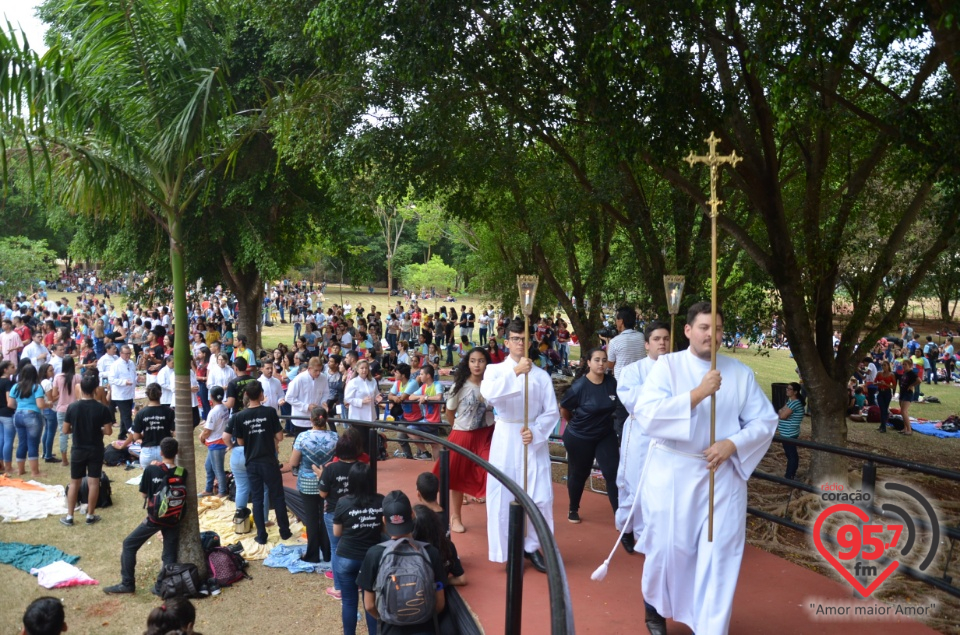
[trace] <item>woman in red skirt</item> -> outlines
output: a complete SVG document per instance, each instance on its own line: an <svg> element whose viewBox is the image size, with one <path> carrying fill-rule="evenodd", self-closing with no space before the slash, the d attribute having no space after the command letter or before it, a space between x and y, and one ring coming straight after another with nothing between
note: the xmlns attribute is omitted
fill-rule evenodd
<svg viewBox="0 0 960 635"><path fill-rule="evenodd" d="M474 347L460 362L455 371L455 383L450 397L446 402L447 419L452 423L453 428L449 436L450 441L488 460L494 427L492 412L480 394L480 384L490 359L486 349ZM486 470L453 451L450 455L450 501L451 507L450 530L461 534L466 530L461 521L461 512L464 496L481 497L486 493ZM434 474L439 474L439 463L435 463L433 470Z"/></svg>

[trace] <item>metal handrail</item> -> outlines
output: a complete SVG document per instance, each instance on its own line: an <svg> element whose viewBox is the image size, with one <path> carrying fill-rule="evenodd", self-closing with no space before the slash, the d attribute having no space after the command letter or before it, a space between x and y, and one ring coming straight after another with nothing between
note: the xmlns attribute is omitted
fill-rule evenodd
<svg viewBox="0 0 960 635"><path fill-rule="evenodd" d="M475 454L443 438L417 430L415 436L431 443L438 444L461 455L482 468L511 492L530 520L540 542L547 568L548 591L550 600L551 635L573 635L575 631L569 588L562 559L555 539L537 505L522 487L493 465ZM331 417L328 421L371 429L387 430L399 433L410 432L407 428L380 421L361 421ZM371 466L376 464L375 452L371 452ZM522 531L519 535L521 542L523 537ZM289 415L281 418L294 418Z"/></svg>

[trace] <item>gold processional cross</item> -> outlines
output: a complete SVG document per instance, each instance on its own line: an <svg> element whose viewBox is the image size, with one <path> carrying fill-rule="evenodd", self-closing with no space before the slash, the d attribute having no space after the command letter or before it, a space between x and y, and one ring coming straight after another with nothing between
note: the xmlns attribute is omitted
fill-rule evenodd
<svg viewBox="0 0 960 635"><path fill-rule="evenodd" d="M725 163L734 167L743 159L734 152L729 155L718 155L715 148L720 141L711 131L710 137L705 140L710 149L708 155L696 155L691 151L685 160L693 167L697 163L707 164L710 169L710 199L706 202L710 206L711 230L711 334L711 370L716 370L717 292L717 218L719 214L718 206L722 203L716 195L718 168ZM715 473L711 469L709 485L709 508L708 541L712 542L713 534ZM711 396L710 439L710 446L716 444L716 399L715 394Z"/></svg>

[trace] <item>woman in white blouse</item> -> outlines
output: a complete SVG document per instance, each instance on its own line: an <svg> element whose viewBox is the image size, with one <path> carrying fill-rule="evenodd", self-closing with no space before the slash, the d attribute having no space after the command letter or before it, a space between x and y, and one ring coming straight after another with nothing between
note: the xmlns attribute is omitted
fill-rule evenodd
<svg viewBox="0 0 960 635"><path fill-rule="evenodd" d="M349 415L351 419L362 421L375 421L377 417L377 406L382 400L376 380L371 376L369 362L364 359L358 361L356 365L357 375L346 384L344 399L349 408Z"/></svg>

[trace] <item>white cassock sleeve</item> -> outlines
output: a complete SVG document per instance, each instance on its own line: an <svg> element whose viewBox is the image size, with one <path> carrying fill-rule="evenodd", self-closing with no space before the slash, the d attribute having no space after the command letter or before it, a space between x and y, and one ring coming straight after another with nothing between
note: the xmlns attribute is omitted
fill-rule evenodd
<svg viewBox="0 0 960 635"><path fill-rule="evenodd" d="M742 403L739 415L740 430L727 438L736 445L737 451L731 458L743 479L749 479L768 449L776 430L779 419L770 401L762 391L751 370L747 369L739 376Z"/></svg>
<svg viewBox="0 0 960 635"><path fill-rule="evenodd" d="M540 392L540 412L535 421L530 423L530 428L533 433L533 439L531 445L532 449L548 442L549 438L556 426L560 415L556 395L551 380L544 370L536 374L542 377L536 384ZM534 378L531 377L531 388L534 388ZM536 394L531 392L531 402Z"/></svg>
<svg viewBox="0 0 960 635"><path fill-rule="evenodd" d="M628 365L621 371L617 386L617 396L628 413L634 415L634 409L638 401L642 385L640 370L640 360Z"/></svg>
<svg viewBox="0 0 960 635"><path fill-rule="evenodd" d="M677 358L662 354L650 370L640 390L634 412L638 422L644 433L652 438L685 442L691 441L698 420L697 412L691 408L691 398L689 389L675 395L673 376L677 370L673 367Z"/></svg>

